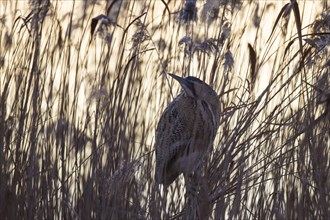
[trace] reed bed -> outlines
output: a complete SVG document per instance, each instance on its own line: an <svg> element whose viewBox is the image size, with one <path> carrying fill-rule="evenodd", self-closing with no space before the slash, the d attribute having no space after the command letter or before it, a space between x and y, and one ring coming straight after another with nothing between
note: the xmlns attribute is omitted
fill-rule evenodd
<svg viewBox="0 0 330 220"><path fill-rule="evenodd" d="M208 191L202 197L208 205L202 210L209 219L330 219L330 122L330 71L329 53L330 37L330 10L327 1L217 1L213 0L103 1L32 1L0 1L0 216L4 219L186 219L195 207L186 206L184 183L182 176L165 191L154 183L155 154L154 149L155 128L164 108L180 91L179 85L167 76L168 72L183 76L193 75L212 85L219 95L222 104L221 123L213 148L202 165Z"/></svg>

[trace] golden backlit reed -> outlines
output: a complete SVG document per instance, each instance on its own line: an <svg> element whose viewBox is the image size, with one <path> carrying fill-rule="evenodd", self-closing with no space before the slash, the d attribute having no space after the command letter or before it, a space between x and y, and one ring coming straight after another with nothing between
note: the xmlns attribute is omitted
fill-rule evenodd
<svg viewBox="0 0 330 220"><path fill-rule="evenodd" d="M197 211L212 219L330 219L329 136L329 45L330 19L328 1L255 1L162 1L31 1L27 8L26 1L0 1L0 217L7 219L185 219ZM194 76L211 86L220 98L219 125L212 150L202 162L204 195L199 204L187 200L182 174L166 189L158 188L154 176L156 161L154 146L157 124L165 108L180 92L180 84L168 78L167 72L183 77Z"/></svg>

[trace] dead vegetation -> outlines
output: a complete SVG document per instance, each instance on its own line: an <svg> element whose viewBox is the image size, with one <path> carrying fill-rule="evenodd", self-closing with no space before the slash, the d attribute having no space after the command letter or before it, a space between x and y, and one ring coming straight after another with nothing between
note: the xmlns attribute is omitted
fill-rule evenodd
<svg viewBox="0 0 330 220"><path fill-rule="evenodd" d="M289 1L281 6L265 1L250 3L246 1L113 1L107 1L67 1L30 1L30 7L24 12L15 1L2 1L0 19L0 214L5 219L181 219L189 214L185 205L184 182L177 180L161 198L154 184L154 134L156 124L165 106L178 92L179 87L166 76L167 72L198 77L211 84L220 95L222 106L221 123L215 143L204 170L209 190L203 197L209 204L208 214L211 219L330 219L330 144L329 140L330 74L329 52L330 38L330 9L326 2L319 2L319 11L311 15L308 1Z"/></svg>

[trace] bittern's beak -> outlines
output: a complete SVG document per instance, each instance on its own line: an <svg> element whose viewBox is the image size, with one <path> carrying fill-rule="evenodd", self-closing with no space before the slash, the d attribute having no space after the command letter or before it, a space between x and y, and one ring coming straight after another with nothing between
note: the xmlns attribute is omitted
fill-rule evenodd
<svg viewBox="0 0 330 220"><path fill-rule="evenodd" d="M185 79L174 74L170 73L168 73L171 77L178 81L180 84L185 82Z"/></svg>
<svg viewBox="0 0 330 220"><path fill-rule="evenodd" d="M189 81L184 78L178 76L174 74L168 73L171 77L178 81L188 96L193 97L197 96L196 95L196 93L194 87Z"/></svg>

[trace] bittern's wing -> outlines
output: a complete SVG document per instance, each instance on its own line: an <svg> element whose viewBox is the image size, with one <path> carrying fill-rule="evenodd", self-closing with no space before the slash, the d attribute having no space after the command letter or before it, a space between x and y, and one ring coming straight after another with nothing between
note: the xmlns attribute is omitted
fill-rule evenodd
<svg viewBox="0 0 330 220"><path fill-rule="evenodd" d="M193 120L191 120L186 116L182 110L178 109L178 106L175 99L165 110L158 124L156 132L156 139L155 143L156 151L156 167L155 176L156 182L161 184L168 185L170 184L183 172L180 167L174 166L176 162L189 148L191 141L192 131L188 128L192 128L193 124Z"/></svg>

